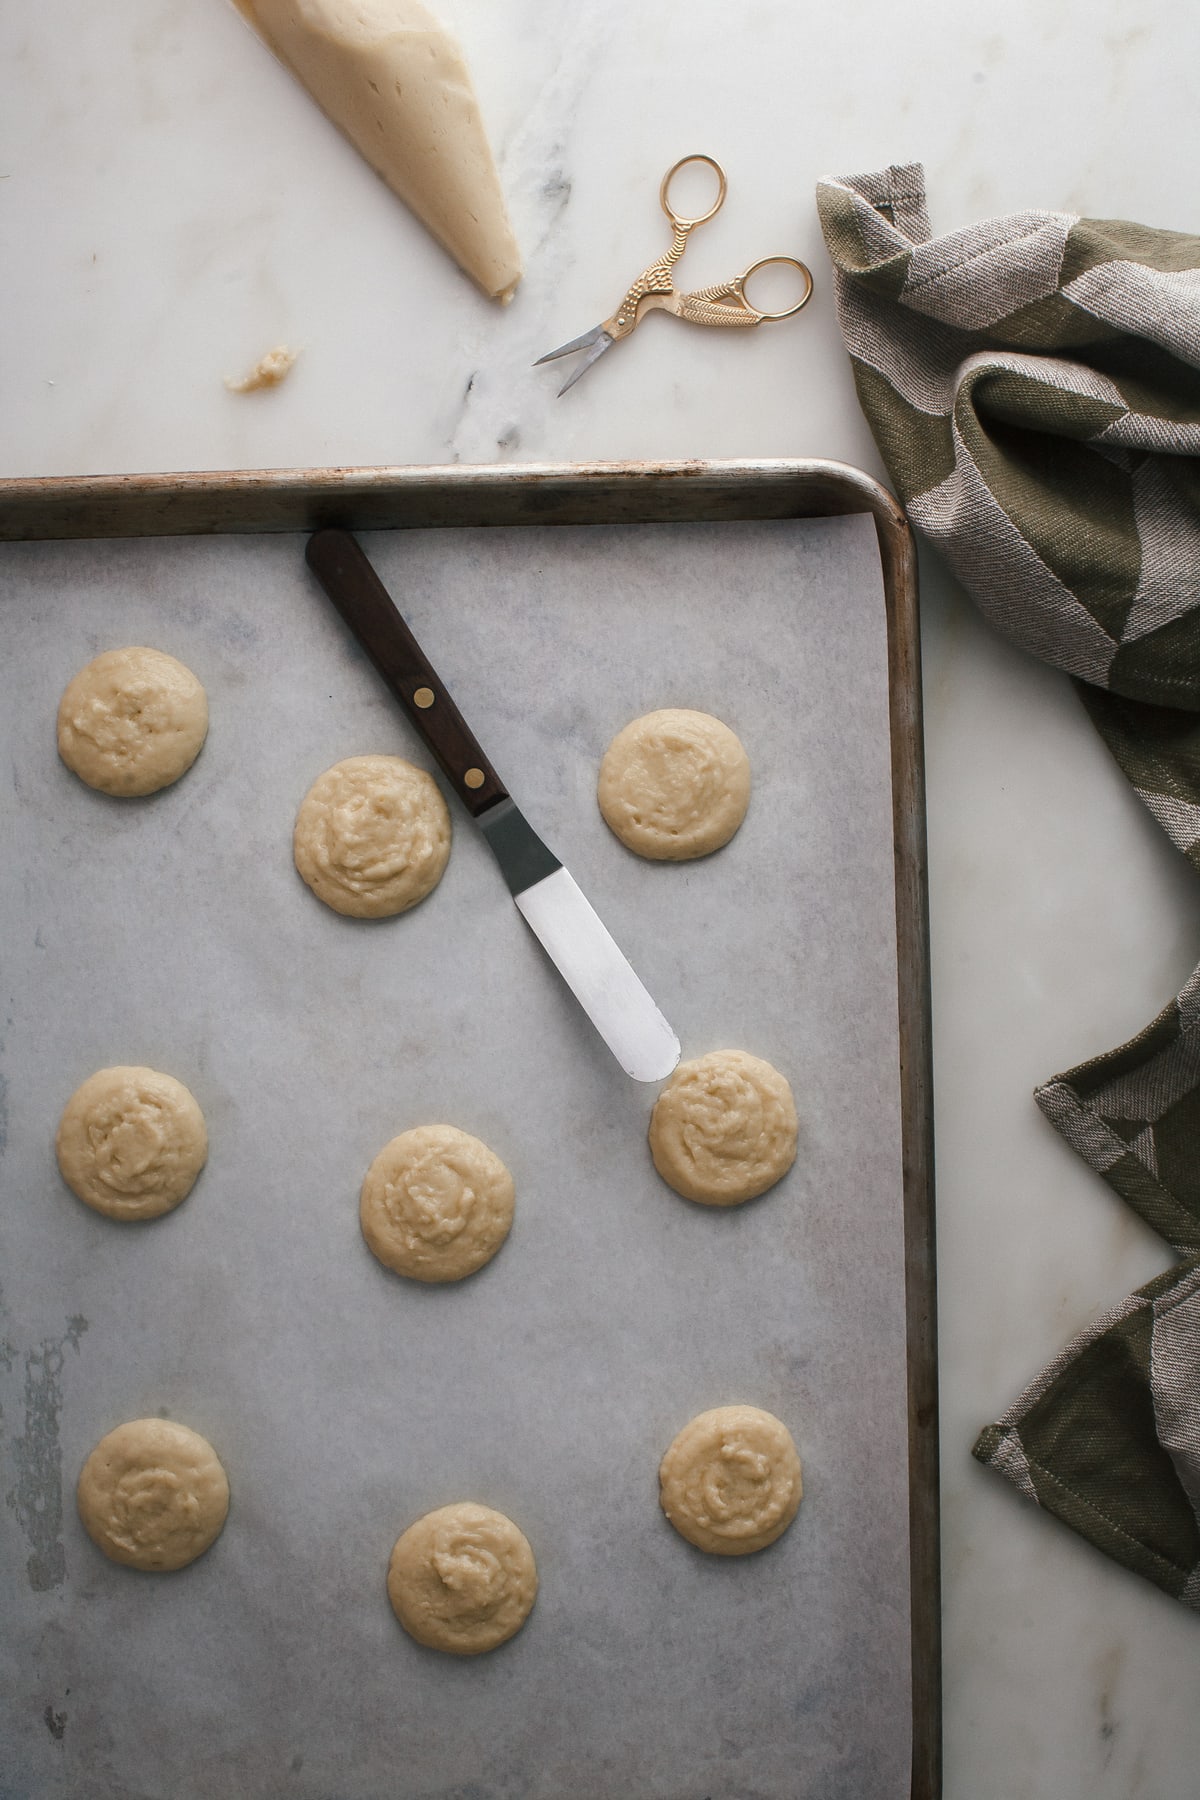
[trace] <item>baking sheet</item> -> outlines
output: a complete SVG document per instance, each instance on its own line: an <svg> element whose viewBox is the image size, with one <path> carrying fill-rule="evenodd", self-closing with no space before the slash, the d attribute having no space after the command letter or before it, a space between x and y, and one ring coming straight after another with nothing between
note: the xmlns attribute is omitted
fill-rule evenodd
<svg viewBox="0 0 1200 1800"><path fill-rule="evenodd" d="M0 1241L9 1368L0 1374L6 1579L4 1795L207 1800L213 1795L482 1800L753 1800L906 1794L910 1745L905 1338L887 678L878 549L868 517L742 524L366 534L367 548L519 803L573 871L682 1035L685 1056L732 1044L766 1055L792 1079L803 1127L797 1167L763 1200L725 1214L682 1202L655 1177L643 1140L654 1091L627 1082L540 954L461 810L447 876L426 904L393 922L352 923L319 906L291 867L290 824L310 780L338 757L375 749L428 758L305 570L298 537L22 545L0 551L12 811L4 869L8 1131ZM515 1172L517 1222L496 1262L455 1290L420 1289L378 1267L357 1233L357 1185L375 1152L400 1129L442 1118L484 1137ZM718 857L677 867L640 862L611 838L594 808L595 765L613 732L642 710L676 703L715 711L743 736L756 778L746 825ZM56 1176L51 1139L63 1100L96 1066L140 1060L180 1076L205 1108L211 1161L185 1206L147 1227L116 1227L80 1207ZM232 1480L231 1519L212 1553L176 1577L143 1577L104 1562L74 1518L73 1479L92 1442L122 1419L162 1411L209 1435ZM213 722L202 757L180 784L146 801L111 801L82 787L54 757L53 714L65 680L102 647L147 641L180 656L206 682ZM429 1507L469 1496L511 1513L532 1540L543 1586L528 1627L494 1656L459 1662L412 1645L389 1613L383 1575L396 1534ZM677 1538L656 1509L660 1452L696 1410L744 1398L784 1417L804 1458L806 1498L795 1526L762 1556L708 1559Z"/></svg>

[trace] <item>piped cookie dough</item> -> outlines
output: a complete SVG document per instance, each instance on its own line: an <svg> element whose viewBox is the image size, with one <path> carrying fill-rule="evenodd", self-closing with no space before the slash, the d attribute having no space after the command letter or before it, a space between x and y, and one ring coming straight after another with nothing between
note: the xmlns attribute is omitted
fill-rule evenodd
<svg viewBox="0 0 1200 1800"><path fill-rule="evenodd" d="M409 1130L390 1141L374 1160L363 1183L360 1200L360 1221L364 1238L377 1259L401 1275L429 1283L454 1282L474 1273L494 1256L509 1233L514 1211L514 1182L504 1163L480 1140L450 1125L430 1125Z"/></svg>
<svg viewBox="0 0 1200 1800"><path fill-rule="evenodd" d="M654 1164L661 1177L682 1197L711 1206L734 1206L764 1193L783 1177L796 1158L798 1121L790 1087L784 1076L766 1061L742 1051L724 1049L680 1064L658 1097L651 1116L649 1142Z"/></svg>
<svg viewBox="0 0 1200 1800"><path fill-rule="evenodd" d="M142 1066L114 1066L97 1071L76 1090L63 1111L56 1135L56 1157L63 1177L79 1199L98 1212L118 1221L151 1220L173 1209L189 1194L207 1158L207 1136L203 1113L189 1090L175 1078Z"/></svg>
<svg viewBox="0 0 1200 1800"><path fill-rule="evenodd" d="M400 757L367 754L343 760L319 776L300 806L294 829L293 848L297 871L320 900L341 914L361 918L380 918L405 912L428 895L441 879L450 852L451 822L446 803L431 776Z"/></svg>
<svg viewBox="0 0 1200 1800"><path fill-rule="evenodd" d="M62 695L57 716L57 746L63 762L90 787L120 798L150 795L180 778L193 763L203 745L208 729L208 706L204 688L191 671L169 654L142 646L130 646L101 653L74 677Z"/></svg>
<svg viewBox="0 0 1200 1800"><path fill-rule="evenodd" d="M669 1521L683 1537L702 1551L725 1556L744 1555L763 1549L780 1537L794 1518L802 1498L801 1464L788 1428L773 1414L747 1404L716 1408L694 1417L673 1440L660 1465L660 1503Z"/></svg>
<svg viewBox="0 0 1200 1800"><path fill-rule="evenodd" d="M367 161L486 295L507 303L521 278L521 263L471 79L458 44L419 0L237 0L240 9L257 33Z"/></svg>
<svg viewBox="0 0 1200 1800"><path fill-rule="evenodd" d="M78 1511L85 1530L100 1550L114 1562L146 1571L174 1571L191 1563L209 1548L224 1526L229 1504L229 1486L223 1467L207 1440L187 1427L161 1418L142 1418L121 1425L101 1439L84 1463L77 1486Z"/></svg>
<svg viewBox="0 0 1200 1800"><path fill-rule="evenodd" d="M627 725L613 740L602 759L598 783L598 805L607 824L628 848L648 859L680 861L706 856L725 845L737 831L747 811L751 781L749 760L739 739L723 722L704 712L672 708L649 713Z"/></svg>
<svg viewBox="0 0 1200 1800"><path fill-rule="evenodd" d="M509 1639L522 1627L533 1606L539 1584L531 1546L516 1525L503 1514L476 1503L459 1503L443 1507L421 1517L401 1535L392 1552L387 1577L388 1596L398 1621L415 1640L428 1647L464 1656L490 1651Z"/></svg>

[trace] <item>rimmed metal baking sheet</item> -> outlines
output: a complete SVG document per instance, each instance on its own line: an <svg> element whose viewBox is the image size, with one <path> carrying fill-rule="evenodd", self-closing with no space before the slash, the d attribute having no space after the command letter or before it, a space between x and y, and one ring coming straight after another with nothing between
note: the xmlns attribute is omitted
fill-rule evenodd
<svg viewBox="0 0 1200 1800"><path fill-rule="evenodd" d="M372 1796L687 1799L937 1792L936 1471L919 709L912 548L895 505L866 477L825 464L705 465L597 469L364 471L0 484L0 536L125 535L134 541L27 543L0 553L14 787L6 904L13 994L3 1059L11 1096L4 1227L6 1554L15 1585L4 1649L11 1794ZM289 822L306 783L332 759L369 748L422 756L406 724L304 571L298 537L159 535L287 529L330 520L384 529L367 546L518 799L583 883L694 1052L737 1041L788 1070L805 1124L801 1162L775 1195L728 1215L690 1207L657 1183L643 1146L651 1095L622 1078L535 950L465 817L443 887L406 919L359 926L321 910L290 869ZM358 1238L354 1200L363 1167L390 1134L436 1116L478 1131L517 1173L518 1226L494 1265L455 1291L414 1289L376 1267ZM756 773L754 806L734 845L710 862L666 868L628 857L595 816L594 764L612 730L649 705L688 703L720 713L744 735ZM209 1115L212 1160L190 1201L166 1221L126 1231L88 1215L59 1184L49 1153L56 1112L77 1079L111 1060L145 1060L187 1079ZM73 1473L93 1440L121 1418L162 1409L207 1431L228 1462L235 1499L227 1532L210 1555L177 1578L138 1577L101 1562L72 1516ZM511 1511L534 1541L544 1584L530 1627L495 1657L463 1664L411 1646L389 1615L381 1577L395 1533L427 1507L469 1495ZM56 763L49 722L63 682L95 650L121 640L161 643L206 679L211 741L184 782L145 803L110 802L83 789ZM703 1558L675 1537L655 1509L656 1457L692 1411L744 1397L792 1423L806 1463L806 1505L781 1544L745 1563Z"/></svg>

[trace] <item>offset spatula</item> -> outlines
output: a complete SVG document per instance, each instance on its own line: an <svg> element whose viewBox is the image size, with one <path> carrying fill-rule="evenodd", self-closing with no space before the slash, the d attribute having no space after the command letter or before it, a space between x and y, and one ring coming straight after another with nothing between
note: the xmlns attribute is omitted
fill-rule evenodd
<svg viewBox="0 0 1200 1800"><path fill-rule="evenodd" d="M681 1051L676 1035L572 877L532 829L507 792L356 540L346 531L325 528L309 538L306 559L344 620L391 688L491 847L519 910L626 1073L638 1081L661 1081L676 1067Z"/></svg>

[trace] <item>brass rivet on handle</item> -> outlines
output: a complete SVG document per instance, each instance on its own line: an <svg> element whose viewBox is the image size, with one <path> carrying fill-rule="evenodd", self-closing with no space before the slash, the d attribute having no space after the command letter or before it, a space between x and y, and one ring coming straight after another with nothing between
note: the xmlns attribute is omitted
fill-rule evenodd
<svg viewBox="0 0 1200 1800"><path fill-rule="evenodd" d="M463 778L464 785L471 789L478 789L484 784L485 778L483 771L474 767L466 771Z"/></svg>
<svg viewBox="0 0 1200 1800"><path fill-rule="evenodd" d="M413 698L414 704L420 709L427 709L434 704L435 696L433 690L427 686L423 686L414 691Z"/></svg>

